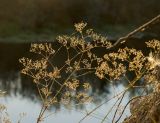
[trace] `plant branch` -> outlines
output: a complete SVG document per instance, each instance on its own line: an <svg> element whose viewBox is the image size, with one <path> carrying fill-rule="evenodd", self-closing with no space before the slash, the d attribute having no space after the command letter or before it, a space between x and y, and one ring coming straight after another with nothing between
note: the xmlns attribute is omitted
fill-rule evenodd
<svg viewBox="0 0 160 123"><path fill-rule="evenodd" d="M148 28L152 25L160 21L160 14L150 20L144 24L140 26L126 35L120 38L114 43L112 47L108 48L109 49L110 49L116 46L125 42L126 42L126 40L134 35L139 32L143 32L146 28Z"/></svg>

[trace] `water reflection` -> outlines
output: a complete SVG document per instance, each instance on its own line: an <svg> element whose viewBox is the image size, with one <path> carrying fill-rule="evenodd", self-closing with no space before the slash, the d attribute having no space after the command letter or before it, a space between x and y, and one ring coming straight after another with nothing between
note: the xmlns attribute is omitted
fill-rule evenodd
<svg viewBox="0 0 160 123"><path fill-rule="evenodd" d="M37 93L34 92L36 92L36 88L34 87L32 82L28 80L21 77L19 73L15 73L13 77L13 73L10 78L9 74L7 78L1 78L0 83L2 91L3 90L7 90L7 95L4 97L0 99L0 102L6 105L8 109L8 111L14 123L18 118L20 113L24 112L28 115L23 119L24 123L34 122L37 117L40 110L41 104L41 102ZM63 118L64 120L65 118L65 123L74 123L79 121L86 113L86 111L89 111L96 107L96 105L100 104L100 103L105 101L108 100L113 97L115 93L118 93L124 89L124 86L120 85L117 86L116 89L109 85L109 84L105 85L103 91L101 89L102 85L99 84L103 83L103 82L95 80L97 82L94 91L92 92L94 96L94 101L91 103L84 105L78 105L73 107L72 102L71 104L66 106L64 105L57 105L51 108L46 114L50 115L50 113L54 113L44 121L47 123L60 122L64 122ZM116 100L117 99L114 99L105 104L84 121L84 123L92 122L93 123L99 123L103 118L107 112L111 107ZM124 100L123 104L127 104L126 103L128 99L128 93ZM110 121L112 117L113 113L112 112L109 116L107 121ZM129 111L127 111L127 115L129 115ZM124 116L125 117L126 113Z"/></svg>

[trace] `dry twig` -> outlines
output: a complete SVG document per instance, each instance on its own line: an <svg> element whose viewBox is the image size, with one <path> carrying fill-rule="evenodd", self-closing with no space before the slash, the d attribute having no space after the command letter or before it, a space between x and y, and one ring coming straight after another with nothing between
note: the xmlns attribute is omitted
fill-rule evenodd
<svg viewBox="0 0 160 123"><path fill-rule="evenodd" d="M139 32L143 32L146 28L148 28L152 25L159 22L160 20L160 14L158 15L144 24L140 26L126 35L120 38L114 43L112 47L108 48L111 49L118 45L126 42L126 40Z"/></svg>

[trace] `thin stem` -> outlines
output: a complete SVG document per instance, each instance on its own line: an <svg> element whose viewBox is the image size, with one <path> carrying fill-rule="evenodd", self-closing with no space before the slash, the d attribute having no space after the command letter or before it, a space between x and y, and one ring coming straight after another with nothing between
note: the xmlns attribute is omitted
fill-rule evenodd
<svg viewBox="0 0 160 123"><path fill-rule="evenodd" d="M120 101L117 107L112 120L112 123L114 123L114 120L116 116L118 109L123 99L126 92L127 91L125 91L122 96Z"/></svg>
<svg viewBox="0 0 160 123"><path fill-rule="evenodd" d="M95 111L106 103L113 99L114 98L122 94L124 91L123 91L118 94L109 99L106 100L102 103L89 112L88 113L88 114L83 117L79 122L80 123L84 120Z"/></svg>

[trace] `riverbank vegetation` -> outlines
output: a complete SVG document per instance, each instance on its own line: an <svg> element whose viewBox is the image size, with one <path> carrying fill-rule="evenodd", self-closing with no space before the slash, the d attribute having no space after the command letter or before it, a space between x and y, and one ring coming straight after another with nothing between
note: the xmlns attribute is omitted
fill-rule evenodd
<svg viewBox="0 0 160 123"><path fill-rule="evenodd" d="M106 116L100 121L103 123L113 109L113 107L117 107L112 118L112 123L118 123L125 111L126 107L130 102L130 100L121 111L121 113L116 113L122 108L121 105L124 97L129 89L134 88L143 88L141 96L147 95L149 91L149 93L159 94L160 90L159 77L159 70L160 62L159 58L160 48L160 41L154 39L150 41L146 41L146 48L148 47L150 49L150 53L146 55L140 50L135 49L126 47L120 48L114 52L109 50L115 46L103 36L94 32L93 29L86 29L87 24L82 22L75 24L75 28L76 32L70 35L64 35L56 37L59 43L59 47L57 49L53 49L51 44L47 43L32 44L30 51L38 55L37 59L21 58L20 61L24 67L22 73L33 78L33 82L37 85L38 92L42 101L42 108L39 115L37 119L37 123L43 122L45 119L45 111L50 108L51 105L55 105L57 103L63 103L66 105L72 102L71 100L76 100L77 104L76 105L89 102L93 100L92 95L89 95L88 89L91 89L90 83L81 80L80 77L84 76L88 74L93 73L100 79L106 79L110 83L121 82L126 81L128 83L123 91L117 94L112 98L117 98L117 100L111 109L106 112ZM66 51L66 55L65 61L59 64L54 64L54 60L61 50ZM103 104L88 112L79 122L80 123L85 120L85 118L89 116L98 108ZM98 48L105 48L106 52L102 53L100 57L96 53ZM148 121L152 121L159 122L155 117L151 117ZM142 111L137 109L144 105L139 105L141 106L134 108L138 113ZM139 80L143 83L140 85L135 85ZM132 74L132 78L129 78L128 74ZM61 97L59 100L56 98L60 96ZM126 40L120 40L121 43ZM80 83L83 83L81 88ZM149 116L148 112L146 117ZM135 118L135 123L137 123ZM108 101L104 102L107 103Z"/></svg>

